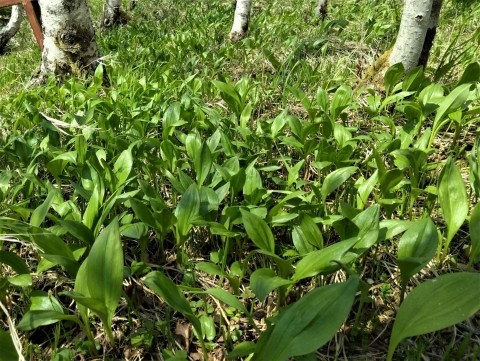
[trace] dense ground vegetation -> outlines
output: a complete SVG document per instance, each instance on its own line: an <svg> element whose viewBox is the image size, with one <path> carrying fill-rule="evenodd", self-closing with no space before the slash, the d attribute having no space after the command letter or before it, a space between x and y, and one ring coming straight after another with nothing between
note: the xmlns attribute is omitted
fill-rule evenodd
<svg viewBox="0 0 480 361"><path fill-rule="evenodd" d="M41 58L26 23L0 61L0 298L4 309L0 321L1 360L13 360L20 347L27 360L161 360L244 358L254 352L253 360L365 360L385 360L388 352L399 360L480 360L480 211L479 104L480 6L477 1L447 1L428 69L405 74L397 65L388 70L383 85L361 81L370 63L393 44L401 15L399 0L332 1L329 17L319 24L311 1L256 1L249 37L233 45L227 39L233 10L229 1L139 1L127 25L97 35L105 62L92 80L69 79L61 86L53 80L43 87L23 89ZM94 16L99 17L101 1L91 1ZM107 71L112 87L102 87L103 71Z"/></svg>

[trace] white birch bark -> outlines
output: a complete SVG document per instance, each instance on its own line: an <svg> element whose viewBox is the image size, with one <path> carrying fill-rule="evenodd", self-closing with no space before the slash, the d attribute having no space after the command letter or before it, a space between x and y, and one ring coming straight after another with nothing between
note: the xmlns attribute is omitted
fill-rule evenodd
<svg viewBox="0 0 480 361"><path fill-rule="evenodd" d="M121 5L121 0L107 0L104 7L103 19L103 23L102 26L106 28L109 28L117 24L121 23L121 13L120 9Z"/></svg>
<svg viewBox="0 0 480 361"><path fill-rule="evenodd" d="M252 0L237 0L236 5L233 24L231 31L229 36L232 41L237 41L244 37L248 30L250 15Z"/></svg>
<svg viewBox="0 0 480 361"><path fill-rule="evenodd" d="M14 37L14 36L18 31L20 27L22 20L22 7L18 5L12 6L11 16L7 25L0 30L0 53L2 53L10 39Z"/></svg>
<svg viewBox="0 0 480 361"><path fill-rule="evenodd" d="M39 77L32 82L34 84L44 81L49 74L62 75L70 73L77 75L85 72L92 73L98 64L99 54L96 41L95 34L88 6L86 0L38 0L41 9L42 27L44 38L44 48L42 54L42 61L40 69Z"/></svg>
<svg viewBox="0 0 480 361"><path fill-rule="evenodd" d="M432 8L434 0L406 0L399 31L396 41L389 59L390 65L402 63L407 73L419 64L420 56L423 48L428 27L429 27Z"/></svg>
<svg viewBox="0 0 480 361"><path fill-rule="evenodd" d="M319 17L323 20L326 18L327 14L327 0L318 0L316 11L316 15Z"/></svg>

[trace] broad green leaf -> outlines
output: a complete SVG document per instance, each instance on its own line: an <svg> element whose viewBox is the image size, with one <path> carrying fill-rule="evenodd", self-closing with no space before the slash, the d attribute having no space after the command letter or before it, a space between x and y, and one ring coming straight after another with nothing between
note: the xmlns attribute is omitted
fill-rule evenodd
<svg viewBox="0 0 480 361"><path fill-rule="evenodd" d="M266 268L256 269L251 275L250 278L250 286L252 290L260 301L264 302L268 294L272 291L280 287L292 284L292 281L279 277L275 273L272 269Z"/></svg>
<svg viewBox="0 0 480 361"><path fill-rule="evenodd" d="M390 340L388 355L387 361L392 360L395 349L402 340L408 337L416 336L440 330L466 320L480 309L480 273L463 273L446 274L425 282L414 288L401 305L397 313Z"/></svg>
<svg viewBox="0 0 480 361"><path fill-rule="evenodd" d="M467 217L469 204L466 191L465 185L461 174L452 158L449 158L441 172L439 180L438 191L438 197L442 211L443 216L447 225L447 235L444 247L445 252L447 252L451 241L456 233L460 228Z"/></svg>
<svg viewBox="0 0 480 361"><path fill-rule="evenodd" d="M173 133L174 128L180 126L185 125L186 121L180 119L181 117L181 105L177 102L173 102L167 109L164 114L162 121L163 130L162 134L163 140L167 140L169 136Z"/></svg>
<svg viewBox="0 0 480 361"><path fill-rule="evenodd" d="M380 182L380 188L383 194L387 195L388 194L392 191L394 187L398 185L403 179L403 172L399 169L393 169L388 171L381 177Z"/></svg>
<svg viewBox="0 0 480 361"><path fill-rule="evenodd" d="M256 215L252 213L245 210L241 209L242 220L246 231L248 236L252 240L255 245L266 252L275 253L275 247L274 238L272 232L265 221Z"/></svg>
<svg viewBox="0 0 480 361"><path fill-rule="evenodd" d="M280 131L283 129L287 121L288 117L288 109L286 109L280 113L277 117L273 119L271 126L271 135L273 139L275 139Z"/></svg>
<svg viewBox="0 0 480 361"><path fill-rule="evenodd" d="M398 63L394 65L393 65L386 70L384 77L385 90L387 97L391 93L393 89L401 80L405 73L405 71L404 67L402 63Z"/></svg>
<svg viewBox="0 0 480 361"><path fill-rule="evenodd" d="M111 322L120 299L122 290L124 261L123 256L123 250L119 230L118 220L114 219L100 234L95 241L87 257L79 269L75 283L75 293L79 294L72 297L79 303L97 313L104 324L105 330L109 334L110 341L113 341L111 334ZM81 312L86 313L80 308Z"/></svg>
<svg viewBox="0 0 480 361"><path fill-rule="evenodd" d="M295 248L300 255L305 255L316 250L314 246L307 241L299 226L294 226L292 232L292 241L295 247Z"/></svg>
<svg viewBox="0 0 480 361"><path fill-rule="evenodd" d="M130 174L132 169L133 164L133 160L132 151L130 147L122 152L117 159L114 164L113 171L116 179L115 186L115 190L119 188L124 185Z"/></svg>
<svg viewBox="0 0 480 361"><path fill-rule="evenodd" d="M206 273L213 276L224 276L226 272L223 272L219 266L211 262L199 262L195 264L195 266L198 270Z"/></svg>
<svg viewBox="0 0 480 361"><path fill-rule="evenodd" d="M315 351L331 339L341 326L349 313L353 303L359 282L358 277L352 277L348 281L317 288L308 293L278 316L271 332L262 334L257 344L252 361L274 360L279 361L287 360L291 357L308 354Z"/></svg>
<svg viewBox="0 0 480 361"><path fill-rule="evenodd" d="M248 127L252 112L253 112L253 107L251 103L248 103L243 109L240 116L240 127L243 128L248 128Z"/></svg>
<svg viewBox="0 0 480 361"><path fill-rule="evenodd" d="M59 237L42 229L35 228L30 231L32 232L31 237L33 241L43 252L42 257L43 257L54 264L58 264L64 267L72 276L76 275L79 268L79 265L73 253L66 243Z"/></svg>
<svg viewBox="0 0 480 361"><path fill-rule="evenodd" d="M174 355L169 352L168 351L168 355L164 355L164 360L167 361L188 361L189 359L188 354L186 351L182 350L178 351L176 351ZM165 349L164 352L165 354Z"/></svg>
<svg viewBox="0 0 480 361"><path fill-rule="evenodd" d="M153 214L151 210L141 201L135 198L131 198L129 201L131 206L134 211L137 218L148 226L153 228L157 228L157 223Z"/></svg>
<svg viewBox="0 0 480 361"><path fill-rule="evenodd" d="M219 288L210 288L205 291L206 293L227 305L233 307L239 311L247 315L248 313L247 309L246 308L240 301L237 297L223 289Z"/></svg>
<svg viewBox="0 0 480 361"><path fill-rule="evenodd" d="M309 245L313 246L319 249L323 247L323 237L317 225L313 220L313 219L306 214L303 214L302 218L299 226L295 226L292 233L293 241L297 249L300 248L297 246L304 245L300 247L306 252L298 252L303 253L307 253L314 250L313 248L309 247Z"/></svg>
<svg viewBox="0 0 480 361"><path fill-rule="evenodd" d="M446 97L441 100L434 122L434 124L441 120L450 113L458 109L469 99L470 93L471 84L461 84L450 92Z"/></svg>
<svg viewBox="0 0 480 361"><path fill-rule="evenodd" d="M148 232L148 228L147 225L142 222L136 222L138 223L134 223L123 225L125 226L120 227L120 232L121 236L139 240L146 236Z"/></svg>
<svg viewBox="0 0 480 361"><path fill-rule="evenodd" d="M122 193L123 189L119 188L110 196L108 198L105 202L101 208L101 212L94 229L94 234L97 238L107 218L111 217L111 212L114 207L123 204L136 195L139 191L138 189L126 193Z"/></svg>
<svg viewBox="0 0 480 361"><path fill-rule="evenodd" d="M189 133L185 139L185 148L188 156L193 162L196 159L200 157L200 155L202 147L202 139L200 135L196 132L192 132L194 133Z"/></svg>
<svg viewBox="0 0 480 361"><path fill-rule="evenodd" d="M336 91L332 99L330 107L331 121L335 121L338 117L352 102L353 93L352 89L342 84Z"/></svg>
<svg viewBox="0 0 480 361"><path fill-rule="evenodd" d="M212 342L215 338L216 334L215 325L214 321L212 317L205 314L202 314L199 318L199 320L201 324L202 329L202 333L207 340Z"/></svg>
<svg viewBox="0 0 480 361"><path fill-rule="evenodd" d="M411 221L405 220L391 219L393 220L384 220L379 223L379 226L380 230L384 229L386 230L383 239L387 240L391 239L399 234L404 232L410 227L411 223Z"/></svg>
<svg viewBox="0 0 480 361"><path fill-rule="evenodd" d="M322 197L322 203L325 203L326 198L335 190L339 187L353 175L356 171L358 167L352 166L346 167L338 169L327 175L322 185L321 191Z"/></svg>
<svg viewBox="0 0 480 361"><path fill-rule="evenodd" d="M14 253L0 250L0 264L5 264L9 266L18 274L30 274L30 270L25 262L21 257Z"/></svg>
<svg viewBox="0 0 480 361"><path fill-rule="evenodd" d="M216 212L219 207L221 202L217 194L213 189L206 187L201 187L199 190L200 202L199 215L204 219L209 217L209 212Z"/></svg>
<svg viewBox="0 0 480 361"><path fill-rule="evenodd" d="M59 301L53 296L49 295L46 291L40 291L36 290L31 292L29 296L30 296L30 300L31 304L29 310L32 311L38 311L42 310L55 311L60 313L64 312L63 308Z"/></svg>
<svg viewBox="0 0 480 361"><path fill-rule="evenodd" d="M351 221L357 226L359 230L358 237L362 237L368 233L375 230L379 230L380 206L376 204L369 207L357 215Z"/></svg>
<svg viewBox="0 0 480 361"><path fill-rule="evenodd" d="M181 236L186 236L191 228L193 220L198 216L200 208L200 197L198 189L196 185L192 183L188 188L182 197L175 210L175 215L177 219L176 227Z"/></svg>
<svg viewBox="0 0 480 361"><path fill-rule="evenodd" d="M464 84L480 82L480 64L477 60L475 62L468 64L464 71L464 72L461 77L457 84L457 86Z"/></svg>
<svg viewBox="0 0 480 361"><path fill-rule="evenodd" d="M38 327L52 324L61 321L71 321L79 324L80 322L77 316L64 314L64 313L51 310L32 310L25 313L20 321L17 326L19 330L27 331L34 329Z"/></svg>
<svg viewBox="0 0 480 361"><path fill-rule="evenodd" d="M22 287L28 287L32 285L32 278L30 274L22 274L17 276L9 277L7 278L9 283L10 283L15 286Z"/></svg>
<svg viewBox="0 0 480 361"><path fill-rule="evenodd" d="M288 187L292 186L293 184L299 180L299 172L303 165L305 161L303 160L302 160L295 165L296 166L291 167L287 166L288 173L287 182Z"/></svg>
<svg viewBox="0 0 480 361"><path fill-rule="evenodd" d="M101 206L102 200L103 195L100 194L101 191L99 185L95 184L91 195L84 213L82 221L85 226L91 229L93 229L98 216L99 210Z"/></svg>
<svg viewBox="0 0 480 361"><path fill-rule="evenodd" d="M77 307L81 314L82 318L84 318L84 322L88 322L88 317L86 317L88 314L87 310L89 310L96 314L101 320L104 324L105 330L108 336L109 331L111 334L111 320L109 324L109 311L102 300L96 299L74 291L67 291L60 294L72 298L77 303ZM82 266L79 271L79 273L82 269ZM78 287L79 289L82 287Z"/></svg>
<svg viewBox="0 0 480 361"><path fill-rule="evenodd" d="M195 166L197 185L201 186L204 182L209 173L213 163L212 160L212 155L209 148L207 143L204 142L199 153L197 153L194 159L194 166Z"/></svg>
<svg viewBox="0 0 480 361"><path fill-rule="evenodd" d="M235 346L235 347L232 351L228 353L227 358L228 359L237 359L243 357L245 357L251 354L255 351L256 344L254 342L250 341L245 341Z"/></svg>
<svg viewBox="0 0 480 361"><path fill-rule="evenodd" d="M425 76L423 66L418 66L407 74L402 82L402 90L407 91L417 91L429 83L429 79Z"/></svg>
<svg viewBox="0 0 480 361"><path fill-rule="evenodd" d="M68 349L64 348L61 348L57 350L52 357L51 361L70 361L74 359L75 357L75 351L73 350Z"/></svg>
<svg viewBox="0 0 480 361"><path fill-rule="evenodd" d="M378 181L378 170L374 170L376 171L366 180L362 182L358 188L357 203L357 207L361 209L362 209L366 206L368 202L368 198L373 190Z"/></svg>
<svg viewBox="0 0 480 361"><path fill-rule="evenodd" d="M33 211L30 220L30 224L35 227L40 227L53 203L56 192L54 189L50 189L47 197L44 202Z"/></svg>
<svg viewBox="0 0 480 361"><path fill-rule="evenodd" d="M471 241L471 247L469 255L470 263L480 262L480 202L474 208L470 217L469 226L470 235Z"/></svg>
<svg viewBox="0 0 480 361"><path fill-rule="evenodd" d="M259 249L252 252L256 253L263 254L267 256L275 263L278 268L277 272L280 277L286 278L290 276L293 270L293 268L290 260L287 260L273 253Z"/></svg>
<svg viewBox="0 0 480 361"><path fill-rule="evenodd" d="M92 245L94 241L94 236L91 230L83 224L79 222L72 220L59 220L60 223L71 235L80 240L88 245Z"/></svg>
<svg viewBox="0 0 480 361"><path fill-rule="evenodd" d="M438 100L443 98L444 92L444 88L439 84L433 83L428 86L421 91L418 98L423 106L424 107L423 114L425 117L432 113L435 109L439 108L437 104Z"/></svg>
<svg viewBox="0 0 480 361"><path fill-rule="evenodd" d="M117 220L113 220L101 233L95 241L89 254L85 262L87 263L86 274L81 276L86 276L89 290L89 296L98 300L102 300L112 316L118 304L121 294L123 279L123 268L124 264L122 243L120 238L119 227Z"/></svg>
<svg viewBox="0 0 480 361"><path fill-rule="evenodd" d="M219 81L214 80L212 82L215 87L219 90L222 98L227 104L230 109L236 116L240 116L241 112L241 104L242 104L240 96L232 84L226 83Z"/></svg>
<svg viewBox="0 0 480 361"><path fill-rule="evenodd" d="M403 99L410 96L416 92L408 91L401 91L403 92L396 93L385 98L383 102L381 103L380 110L382 110L388 106L392 104L397 104Z"/></svg>
<svg viewBox="0 0 480 361"><path fill-rule="evenodd" d="M342 261L342 257L357 243L358 239L356 237L333 244L320 250L309 253L296 264L296 269L292 279L295 282L305 278L312 277L319 274L332 272L339 268L338 264L333 261Z"/></svg>
<svg viewBox="0 0 480 361"><path fill-rule="evenodd" d="M442 98L438 104L439 106L437 110L436 116L433 123L432 130L432 134L430 138L429 145L432 145L433 139L438 133L448 119L447 117L449 114L461 109L468 100L471 93L470 89L472 86L472 84L463 84L458 86L449 93L446 97Z"/></svg>
<svg viewBox="0 0 480 361"><path fill-rule="evenodd" d="M260 192L263 190L262 179L257 169L256 170L252 163L246 170L245 174L246 178L243 188L243 194L248 202L251 204L256 204L261 198L262 193Z"/></svg>
<svg viewBox="0 0 480 361"><path fill-rule="evenodd" d="M230 177L230 183L232 190L235 196L240 190L242 190L245 184L246 180L246 176L245 169L243 168L236 173Z"/></svg>
<svg viewBox="0 0 480 361"><path fill-rule="evenodd" d="M10 333L1 329L0 330L0 350L1 348L0 357L0 361L12 361L17 360L19 359L18 354L12 339Z"/></svg>
<svg viewBox="0 0 480 361"><path fill-rule="evenodd" d="M422 269L434 256L438 247L438 234L436 226L433 223L430 218L425 218L413 223L400 239L398 246L397 261L401 273L402 285L406 286L412 276Z"/></svg>
<svg viewBox="0 0 480 361"><path fill-rule="evenodd" d="M200 322L191 309L189 303L181 293L176 285L160 271L153 271L146 275L144 282L146 286L156 293L159 296L172 308L178 312L182 313L192 324L199 336L202 337L202 330Z"/></svg>

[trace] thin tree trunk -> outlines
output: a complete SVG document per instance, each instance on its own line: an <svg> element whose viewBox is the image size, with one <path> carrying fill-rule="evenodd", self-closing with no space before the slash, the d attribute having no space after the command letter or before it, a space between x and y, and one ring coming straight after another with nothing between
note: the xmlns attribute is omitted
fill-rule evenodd
<svg viewBox="0 0 480 361"><path fill-rule="evenodd" d="M322 19L320 20L324 20L326 17L328 12L327 5L328 1L326 0L318 0L318 2L316 10L316 15Z"/></svg>
<svg viewBox="0 0 480 361"><path fill-rule="evenodd" d="M38 0L41 10L42 25L44 38L44 48L42 54L42 61L38 77L31 82L31 84L42 83L50 74L63 75L72 73L78 76L84 73L92 73L99 63L99 53L89 9L86 0L64 0L60 1L44 0Z"/></svg>
<svg viewBox="0 0 480 361"><path fill-rule="evenodd" d="M120 8L121 8L121 0L107 0L104 7L104 11L102 19L102 26L106 28L110 28L123 22L122 20L122 16Z"/></svg>
<svg viewBox="0 0 480 361"><path fill-rule="evenodd" d="M425 69L430 55L431 48L432 48L438 25L440 16L441 9L443 4L443 0L433 0L432 8L431 12L430 19L425 39L419 61L418 65L422 65Z"/></svg>
<svg viewBox="0 0 480 361"><path fill-rule="evenodd" d="M390 64L402 63L407 73L418 65L423 49L428 28L429 29L433 2L436 0L406 0L399 31L397 38L389 59Z"/></svg>
<svg viewBox="0 0 480 361"><path fill-rule="evenodd" d="M12 7L11 16L8 23L4 28L0 29L0 54L4 52L6 46L10 39L14 37L14 36L18 31L20 27L22 20L22 9L20 5L16 5Z"/></svg>
<svg viewBox="0 0 480 361"><path fill-rule="evenodd" d="M231 31L229 36L232 41L237 41L243 38L246 34L248 30L252 0L237 0L236 5L233 24Z"/></svg>

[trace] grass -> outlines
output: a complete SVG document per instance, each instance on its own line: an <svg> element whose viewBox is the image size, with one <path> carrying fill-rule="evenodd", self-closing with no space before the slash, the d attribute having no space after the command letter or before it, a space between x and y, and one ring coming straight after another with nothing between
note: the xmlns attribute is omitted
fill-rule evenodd
<svg viewBox="0 0 480 361"><path fill-rule="evenodd" d="M299 353L280 353L281 345L312 351L305 359L336 360L384 360L400 324L419 316L423 321L398 332L395 360L474 360L480 357L480 343L477 286L458 291L465 278L478 282L480 243L477 200L479 195L478 77L474 66L468 67L472 86L458 84L467 66L479 58L479 5L474 1L447 1L428 69L405 77L398 68L391 68L382 90L358 85L366 68L393 43L401 15L400 1L350 0L331 4L328 19L319 25L310 2L255 1L249 37L233 45L227 37L233 11L228 1L139 1L127 25L96 35L112 87L102 88L100 68L92 80L72 79L57 85L53 79L42 88L23 88L41 60L27 22L0 60L0 236L2 246L0 296L17 328L25 359L119 359L134 360L221 359L235 351L243 360L254 351L254 359L266 353L279 361ZM402 316L402 281L416 312ZM421 295L423 289L438 296L440 308ZM455 286L434 287L448 283L447 274L461 275ZM93 17L98 20L102 2L91 1ZM441 327L426 319L445 320ZM464 303L452 300L461 293Z"/></svg>

